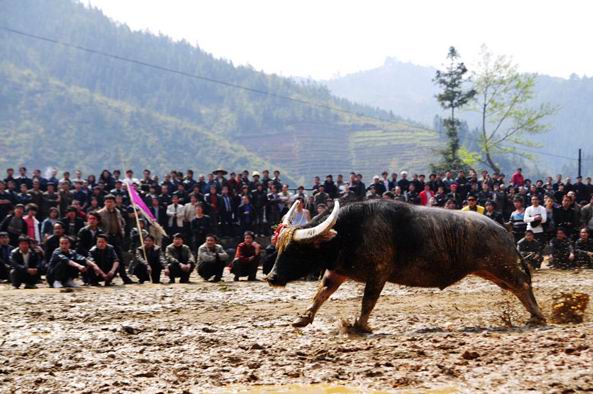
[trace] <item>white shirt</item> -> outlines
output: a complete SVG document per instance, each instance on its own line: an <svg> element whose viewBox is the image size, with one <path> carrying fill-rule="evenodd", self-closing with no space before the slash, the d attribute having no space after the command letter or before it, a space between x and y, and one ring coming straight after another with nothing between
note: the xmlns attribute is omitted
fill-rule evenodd
<svg viewBox="0 0 593 394"><path fill-rule="evenodd" d="M170 204L167 208L166 212L169 217L169 226L172 227L174 223L174 219L176 222L177 227L183 227L184 215L184 206L180 204L174 205L176 204Z"/></svg>
<svg viewBox="0 0 593 394"><path fill-rule="evenodd" d="M524 222L528 224L527 226L527 230L531 230L535 233L540 233L544 232L542 224L533 228L531 224L533 222L536 215L540 215L542 219L541 222L543 225L547 220L547 212L545 207L538 205L537 207L531 206L526 208L524 218Z"/></svg>

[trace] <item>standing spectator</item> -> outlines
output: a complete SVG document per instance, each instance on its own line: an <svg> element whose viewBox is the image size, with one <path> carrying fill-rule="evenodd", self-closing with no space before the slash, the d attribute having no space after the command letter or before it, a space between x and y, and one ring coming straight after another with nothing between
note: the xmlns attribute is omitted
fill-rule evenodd
<svg viewBox="0 0 593 394"><path fill-rule="evenodd" d="M580 213L581 221L581 226L587 228L591 231L593 231L593 195L590 199L589 203L582 208Z"/></svg>
<svg viewBox="0 0 593 394"><path fill-rule="evenodd" d="M241 197L241 202L238 208L239 221L241 230L241 232L249 231L253 231L253 224L255 220L255 211L250 199L249 195L245 195Z"/></svg>
<svg viewBox="0 0 593 394"><path fill-rule="evenodd" d="M18 245L18 240L21 235L27 235L27 224L23 218L24 212L24 206L21 204L17 204L14 209L13 213L6 216L0 225L0 231L4 231L8 233L11 245L15 247Z"/></svg>
<svg viewBox="0 0 593 394"><path fill-rule="evenodd" d="M0 221L1 223L8 214L12 208L14 201L13 195L8 191L6 189L6 183L0 180Z"/></svg>
<svg viewBox="0 0 593 394"><path fill-rule="evenodd" d="M177 233L173 235L173 243L166 247L165 258L168 266L165 269L165 273L169 278L169 283L175 283L175 278L180 278L180 283L189 283L189 278L191 273L195 266L194 261L194 257L190 249L184 242L182 235L183 234Z"/></svg>
<svg viewBox="0 0 593 394"><path fill-rule="evenodd" d="M212 282L217 282L221 281L228 256L223 247L217 243L216 235L208 234L204 243L198 247L197 264L197 272L204 280L209 281L212 277Z"/></svg>
<svg viewBox="0 0 593 394"><path fill-rule="evenodd" d="M36 217L37 213L37 206L32 203L26 206L26 210L27 214L23 218L27 225L26 235L28 235L29 239L36 244L40 244L42 241L40 230L40 224Z"/></svg>
<svg viewBox="0 0 593 394"><path fill-rule="evenodd" d="M99 225L100 217L97 212L90 212L87 216L87 225L81 228L78 232L77 237L76 250L79 254L83 256L87 256L91 248L96 245L97 241L97 236L104 234Z"/></svg>
<svg viewBox="0 0 593 394"><path fill-rule="evenodd" d="M520 241L523 237L527 229L527 224L524 220L525 210L523 206L523 200L520 198L514 198L513 202L515 209L510 215L509 222L514 239L516 243ZM533 234L532 230L531 232L532 236Z"/></svg>
<svg viewBox="0 0 593 394"><path fill-rule="evenodd" d="M184 213L183 207L180 203L179 195L172 195L172 203L167 208L166 212L168 217L168 233L175 233L183 231Z"/></svg>
<svg viewBox="0 0 593 394"><path fill-rule="evenodd" d="M477 199L475 196L471 195L467 198L468 205L463 208L462 211L471 211L476 212L480 214L484 214L485 210L485 208L484 207L477 204Z"/></svg>
<svg viewBox="0 0 593 394"><path fill-rule="evenodd" d="M502 215L495 210L495 206L494 202L490 200L486 202L485 207L485 215L502 226L504 226L504 221Z"/></svg>
<svg viewBox="0 0 593 394"><path fill-rule="evenodd" d="M398 185L400 187L402 191L407 192L409 189L410 182L407 178L408 174L407 171L401 171L400 174L400 179L397 183L397 187Z"/></svg>
<svg viewBox="0 0 593 394"><path fill-rule="evenodd" d="M264 189L264 187L261 183L257 183L254 191L253 192L252 203L254 207L255 215L255 232L261 236L267 235L267 230L266 225L267 219L265 215L268 203L267 194Z"/></svg>
<svg viewBox="0 0 593 394"><path fill-rule="evenodd" d="M67 208L66 214L61 221L64 226L65 234L70 238L73 243L72 247L76 247L75 246L80 229L84 227L84 220L77 215L77 210L73 205Z"/></svg>
<svg viewBox="0 0 593 394"><path fill-rule="evenodd" d="M211 227L214 231L218 231L218 226L220 215L222 211L224 203L221 196L217 193L217 189L215 185L210 185L210 192L206 194L204 198L206 205L206 212L209 216L211 220Z"/></svg>
<svg viewBox="0 0 593 394"><path fill-rule="evenodd" d="M222 236L233 236L233 225L235 209L236 208L228 186L224 185L222 188L221 200L222 204L221 207L220 216L221 232Z"/></svg>
<svg viewBox="0 0 593 394"><path fill-rule="evenodd" d="M40 271L41 263L41 256L31 248L29 236L23 235L18 238L18 247L13 250L10 255L10 263L11 267L10 276L13 288L17 289L24 283L26 289L32 289L37 288L36 284L40 281L41 275Z"/></svg>
<svg viewBox="0 0 593 394"><path fill-rule="evenodd" d="M536 196L532 196L531 201L532 205L526 208L524 218L524 222L527 223L527 229L533 231L535 237L538 241L543 242L544 240L544 229L543 225L547 220L547 214L546 209L539 204L539 198Z"/></svg>
<svg viewBox="0 0 593 394"><path fill-rule="evenodd" d="M122 262L118 267L119 274L125 284L130 284L134 282L127 276L125 270L125 264L123 264L123 253L122 252L123 242L125 234L125 222L121 213L117 208L116 210L115 198L112 194L105 197L105 206L97 212L100 217L100 226L106 236L110 245L113 246L114 250L118 257L119 262Z"/></svg>
<svg viewBox="0 0 593 394"><path fill-rule="evenodd" d="M243 242L237 246L235 257L232 263L231 273L234 273L234 281L238 281L240 277L247 276L249 281L255 281L261 253L261 248L259 244L254 241L254 234L249 231L244 234Z"/></svg>
<svg viewBox="0 0 593 394"><path fill-rule="evenodd" d="M205 214L204 208L202 204L196 205L194 217L191 222L190 226L192 237L192 250L197 250L197 248L205 242L206 237L210 232L210 220L209 216Z"/></svg>
<svg viewBox="0 0 593 394"><path fill-rule="evenodd" d="M320 204L324 204L326 205L330 197L329 196L325 191L325 189L324 185L320 185L318 192L314 195L315 206L317 207Z"/></svg>
<svg viewBox="0 0 593 394"><path fill-rule="evenodd" d="M572 239L575 234L578 227L579 221L575 210L571 206L571 200L568 196L564 196L561 207L555 208L553 211L553 218L555 225L559 228L563 228L568 238Z"/></svg>
<svg viewBox="0 0 593 394"><path fill-rule="evenodd" d="M337 198L338 196L338 189L336 185L333 180L333 176L331 174L326 176L326 179L324 183L324 187L325 191L330 197L331 198Z"/></svg>
<svg viewBox="0 0 593 394"><path fill-rule="evenodd" d="M0 232L0 281L10 281L10 254L12 249L9 244L9 240L8 233L4 232Z"/></svg>
<svg viewBox="0 0 593 394"><path fill-rule="evenodd" d="M514 187L517 187L524 186L525 182L524 176L523 176L521 168L517 168L515 172L511 177L511 182Z"/></svg>
<svg viewBox="0 0 593 394"><path fill-rule="evenodd" d="M426 183L424 186L424 190L420 192L420 195L421 205L426 206L430 206L429 201L430 203L430 199L434 197L434 195L431 189L430 184Z"/></svg>

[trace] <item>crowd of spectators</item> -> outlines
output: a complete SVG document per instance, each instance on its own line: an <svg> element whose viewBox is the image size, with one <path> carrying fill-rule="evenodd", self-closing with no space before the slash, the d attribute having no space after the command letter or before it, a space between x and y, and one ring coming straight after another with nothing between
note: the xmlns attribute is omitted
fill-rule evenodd
<svg viewBox="0 0 593 394"><path fill-rule="evenodd" d="M187 282L194 268L205 280L220 281L228 263L236 281L243 276L255 281L257 268L266 252L256 239L270 236L284 214L297 198L303 202L291 221L296 225L306 224L313 217L325 211L335 198L360 200L381 198L430 207L478 212L508 228L515 240L519 251L535 268L539 268L545 254L550 256L550 266L558 268L593 267L593 240L589 238L593 227L593 186L590 178L550 177L534 180L526 179L520 168L507 180L504 174L471 171L428 175L384 172L365 185L361 174L353 173L314 179L309 189L302 186L291 190L281 179L279 171L228 173L221 169L195 178L192 170L170 172L161 179L147 170L137 179L131 169L124 172L103 170L99 177L64 171L60 177L55 169L45 178L38 169L29 176L26 167L20 167L17 174L10 167L0 185L0 280L10 280L15 287L35 287L43 275L52 287L75 286L74 278L80 277L88 285L110 284L118 274L124 283L134 283L128 275L135 275L140 282L160 283L162 273L170 281ZM135 216L127 189L127 184L134 184L160 227ZM221 240L237 240L232 252L222 246Z"/></svg>

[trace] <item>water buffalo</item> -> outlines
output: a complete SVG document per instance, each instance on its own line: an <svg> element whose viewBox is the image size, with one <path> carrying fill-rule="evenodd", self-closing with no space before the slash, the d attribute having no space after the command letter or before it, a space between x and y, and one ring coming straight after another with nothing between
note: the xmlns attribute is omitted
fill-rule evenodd
<svg viewBox="0 0 593 394"><path fill-rule="evenodd" d="M313 322L316 312L347 278L365 283L361 311L352 328L359 332L372 332L367 322L386 282L409 286L445 288L457 282L470 273L492 281L502 288L511 291L522 303L531 315L530 324L544 324L545 320L532 291L530 270L517 253L511 236L503 227L485 216L474 213L422 207L394 201L378 200L351 203L342 208L336 199L332 212L315 218L310 224L301 227L290 225L289 221L298 201L291 208L278 230L276 244L278 253L274 266L267 279L272 286L285 286L288 282L301 278L314 269L325 269L325 273L311 306L292 325L296 327L303 327Z"/></svg>

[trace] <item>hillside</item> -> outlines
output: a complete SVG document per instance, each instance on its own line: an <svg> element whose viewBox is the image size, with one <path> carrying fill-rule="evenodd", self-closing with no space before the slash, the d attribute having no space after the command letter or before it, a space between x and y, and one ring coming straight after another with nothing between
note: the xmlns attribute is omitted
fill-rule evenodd
<svg viewBox="0 0 593 394"><path fill-rule="evenodd" d="M14 139L15 131L34 139L38 152L52 152L52 140L43 136L57 136L57 130L69 130L73 145L100 140L107 130L116 142L119 131L132 146L127 160L135 167L148 166L158 171L199 166L204 171L214 163L237 171L256 164L256 160L270 168L280 167L291 179L302 182L317 174L355 170L371 175L394 162L411 169L424 170L428 164L420 159L436 146L436 137L426 139L426 132L413 123L404 121L387 112L332 96L326 87L315 83L302 83L257 71L249 67L236 67L231 62L217 58L186 42L175 42L167 37L132 31L125 25L112 21L96 9L91 9L70 0L9 0L0 3L0 23L14 29L180 71L247 87L249 91L144 66L0 31L0 58L3 63L0 81L4 85L2 100L12 104L4 108L0 134L11 154L3 163L27 162L39 166L55 165L59 163L84 163L89 168L120 165L120 159L103 144L94 149L101 158L98 162L77 149L68 150L63 158L46 154L29 156L32 149ZM409 141L413 141L417 132L421 141L415 154L409 154ZM208 159L194 158L207 147L213 148ZM313 106L284 99L278 96L287 96L317 104ZM260 94L253 90L273 92L273 96ZM208 140L212 145L202 146L202 140ZM183 148L188 152L182 155L177 148ZM133 139L136 127L139 139ZM344 110L360 115L348 115ZM335 112L327 107L340 108Z"/></svg>
<svg viewBox="0 0 593 394"><path fill-rule="evenodd" d="M360 72L325 82L333 93L347 99L392 111L405 118L411 118L432 126L434 116L442 113L434 98L437 90L432 82L436 69L400 62L395 59L387 59L384 65L375 69ZM550 132L537 137L543 145L542 151L576 158L578 148L582 148L585 153L593 154L593 140L591 136L591 125L593 125L593 112L589 109L593 104L593 78L575 77L565 79L541 75L536 78L535 103L548 102L558 107L558 112L549 118ZM574 163L566 160L551 160L546 156L540 156L539 165L552 172L559 171L568 164L572 164L574 169ZM478 119L475 114L466 112L460 115L468 122L470 129L478 126Z"/></svg>

